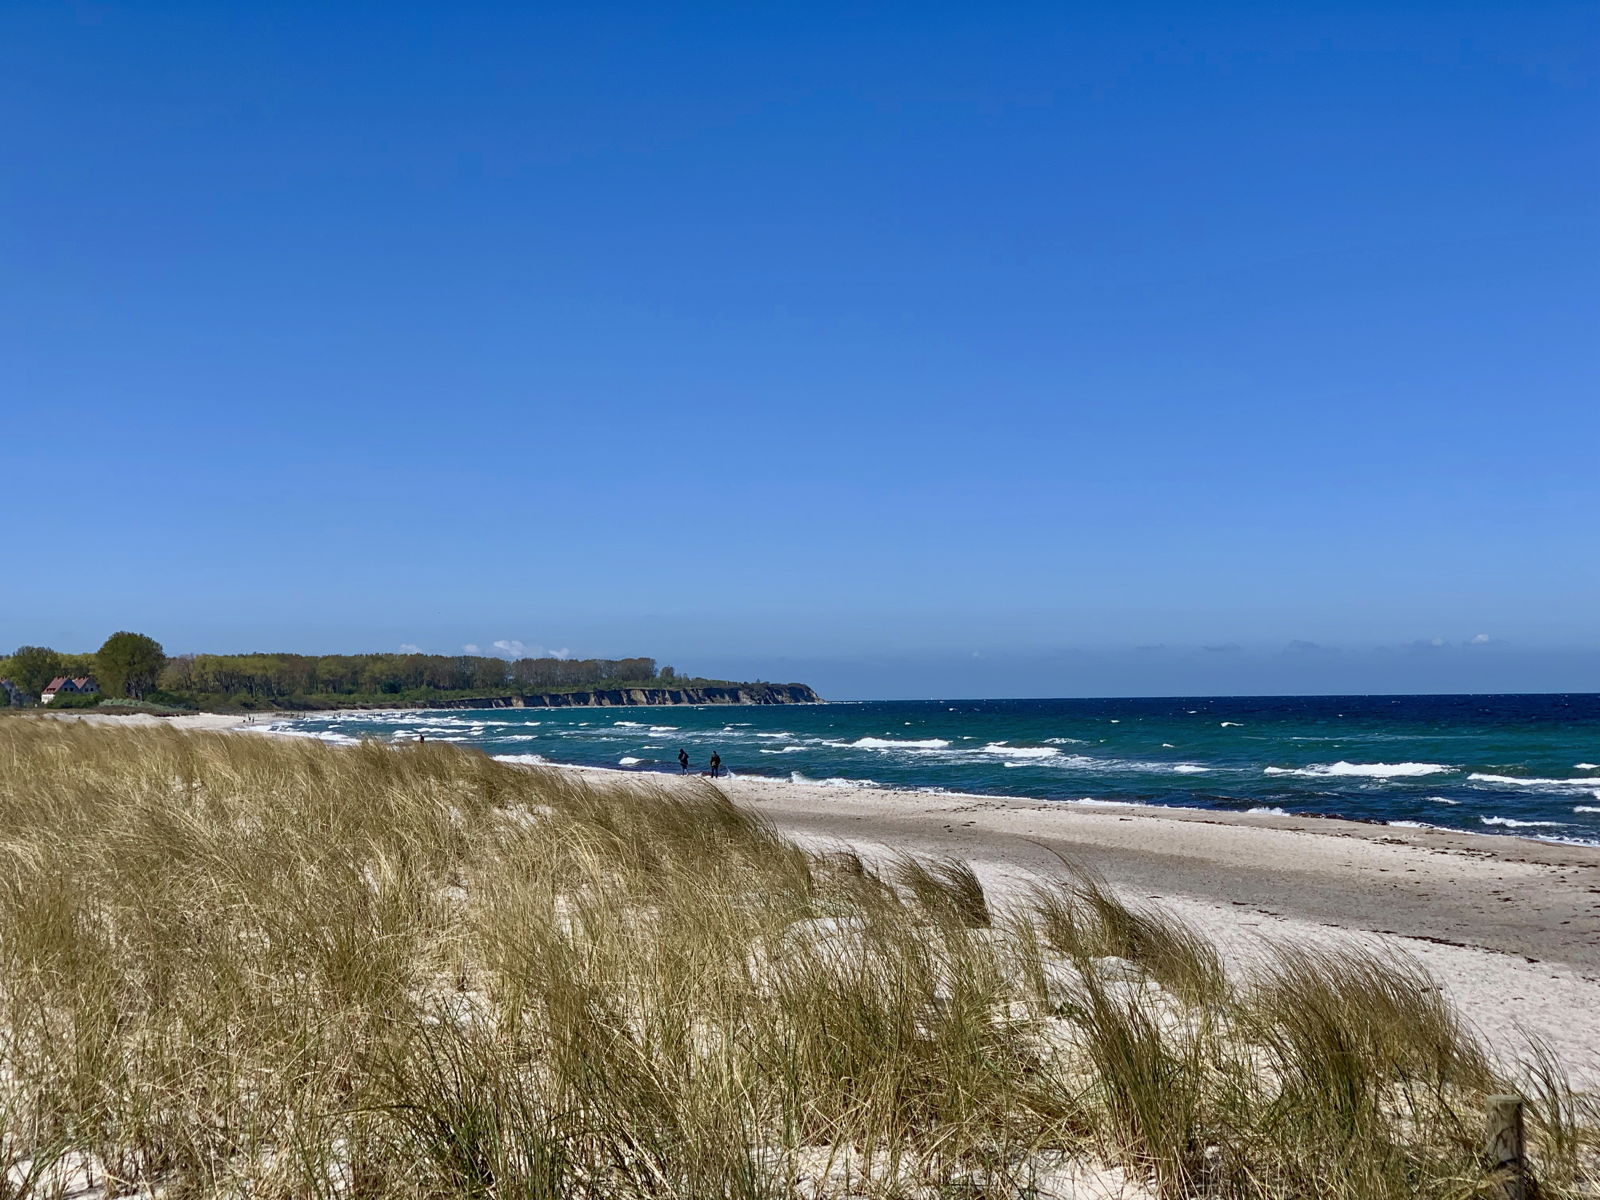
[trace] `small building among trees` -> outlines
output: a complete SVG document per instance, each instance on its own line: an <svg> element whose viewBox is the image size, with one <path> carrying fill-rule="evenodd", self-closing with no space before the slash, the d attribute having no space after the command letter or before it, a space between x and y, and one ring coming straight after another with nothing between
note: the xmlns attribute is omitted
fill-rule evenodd
<svg viewBox="0 0 1600 1200"><path fill-rule="evenodd" d="M50 704L58 694L63 695L95 694L100 690L92 676L80 676L75 678L59 677L53 678L40 695L40 704Z"/></svg>

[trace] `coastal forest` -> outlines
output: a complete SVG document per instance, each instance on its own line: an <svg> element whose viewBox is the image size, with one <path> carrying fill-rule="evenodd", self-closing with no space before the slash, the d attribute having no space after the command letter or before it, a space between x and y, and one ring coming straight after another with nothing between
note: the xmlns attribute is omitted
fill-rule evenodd
<svg viewBox="0 0 1600 1200"><path fill-rule="evenodd" d="M730 681L684 676L648 657L588 658L527 657L518 659L468 654L381 653L314 655L281 652L240 654L167 654L157 641L139 633L118 632L93 653L62 653L45 646L23 646L0 660L0 680L10 681L13 703L34 703L54 678L92 677L99 687L93 694L57 696L51 707L125 706L210 709L319 708L369 705L423 705L435 701L512 693L556 693L605 688L727 686Z"/></svg>

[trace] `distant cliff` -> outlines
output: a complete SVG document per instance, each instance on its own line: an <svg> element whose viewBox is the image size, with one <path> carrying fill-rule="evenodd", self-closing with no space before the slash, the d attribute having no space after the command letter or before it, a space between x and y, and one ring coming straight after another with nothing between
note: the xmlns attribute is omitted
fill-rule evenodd
<svg viewBox="0 0 1600 1200"><path fill-rule="evenodd" d="M443 699L427 702L427 707L472 709L489 708L633 706L724 704L779 704L822 703L821 699L809 685L769 683L684 688L638 687L584 691Z"/></svg>

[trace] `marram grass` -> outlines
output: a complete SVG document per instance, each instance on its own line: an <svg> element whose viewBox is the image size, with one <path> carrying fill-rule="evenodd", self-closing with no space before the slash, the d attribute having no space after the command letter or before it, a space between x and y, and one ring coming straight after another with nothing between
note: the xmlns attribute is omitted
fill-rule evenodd
<svg viewBox="0 0 1600 1200"><path fill-rule="evenodd" d="M170 1197L684 1197L1041 1197L1073 1194L1065 1180L1098 1169L1136 1195L1230 1198L1461 1198L1494 1194L1477 1158L1484 1095L1510 1087L1530 1096L1535 1159L1547 1196L1586 1195L1595 1159L1594 1114L1547 1052L1533 1047L1527 1080L1502 1078L1421 968L1403 959L1285 947L1250 978L1230 971L1206 939L1159 910L1131 911L1103 884L1075 870L1002 904L963 863L806 852L713 788L515 768L441 744L331 749L316 743L13 719L0 725L0 1196L158 1194Z"/></svg>

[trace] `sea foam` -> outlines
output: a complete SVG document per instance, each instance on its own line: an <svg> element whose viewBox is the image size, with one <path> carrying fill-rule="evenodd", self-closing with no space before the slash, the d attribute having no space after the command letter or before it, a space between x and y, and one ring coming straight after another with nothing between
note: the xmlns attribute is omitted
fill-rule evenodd
<svg viewBox="0 0 1600 1200"><path fill-rule="evenodd" d="M950 741L943 739L908 740L887 739L871 737L864 737L849 743L829 743L857 749L941 749L949 747Z"/></svg>
<svg viewBox="0 0 1600 1200"><path fill-rule="evenodd" d="M1000 755L1014 759L1029 758L1037 759L1057 757L1061 752L1053 747L1011 747L1002 742L993 742L984 746L981 752Z"/></svg>
<svg viewBox="0 0 1600 1200"><path fill-rule="evenodd" d="M1562 780L1558 779L1527 777L1514 777L1494 774L1472 773L1467 776L1468 781L1530 787L1538 787L1562 789L1567 788L1589 788L1600 785L1600 777L1579 777Z"/></svg>
<svg viewBox="0 0 1600 1200"><path fill-rule="evenodd" d="M1340 761L1332 764L1318 764L1300 768L1265 767L1263 773L1272 776L1293 776L1310 778L1329 777L1404 778L1425 776L1448 771L1453 768L1442 764L1414 762L1396 763L1355 763Z"/></svg>

